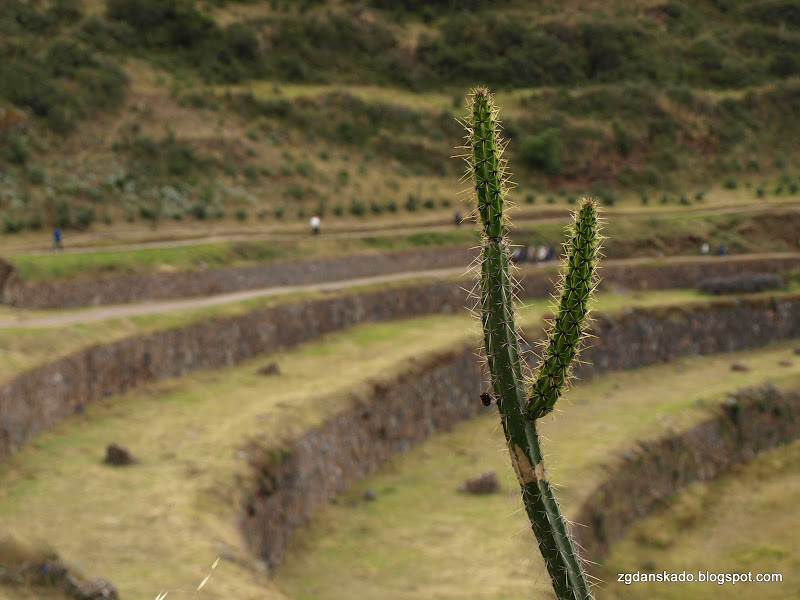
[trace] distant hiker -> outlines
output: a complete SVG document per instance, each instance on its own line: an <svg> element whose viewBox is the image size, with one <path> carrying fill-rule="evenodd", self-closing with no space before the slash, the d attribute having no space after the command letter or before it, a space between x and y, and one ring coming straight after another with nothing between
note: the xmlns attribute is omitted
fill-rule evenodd
<svg viewBox="0 0 800 600"><path fill-rule="evenodd" d="M725 244L721 244L719 247L718 252L719 256L726 256L727 252L727 249Z"/></svg>
<svg viewBox="0 0 800 600"><path fill-rule="evenodd" d="M456 210L454 214L454 223L457 228L461 225L461 220L462 220L460 211Z"/></svg>
<svg viewBox="0 0 800 600"><path fill-rule="evenodd" d="M315 235L319 234L320 230L321 220L318 215L314 214L310 220L310 225L312 234Z"/></svg>
<svg viewBox="0 0 800 600"><path fill-rule="evenodd" d="M703 256L707 256L709 255L710 247L708 243L704 242L701 246L701 255Z"/></svg>
<svg viewBox="0 0 800 600"><path fill-rule="evenodd" d="M53 250L63 250L62 237L62 231L58 228L53 229Z"/></svg>
<svg viewBox="0 0 800 600"><path fill-rule="evenodd" d="M530 246L526 247L526 256L527 262L534 263L536 262L536 250L535 246Z"/></svg>
<svg viewBox="0 0 800 600"><path fill-rule="evenodd" d="M555 250L553 246L547 246L546 260L549 262L555 260Z"/></svg>
<svg viewBox="0 0 800 600"><path fill-rule="evenodd" d="M547 259L547 249L544 245L540 245L537 251L537 261L540 262L545 262Z"/></svg>
<svg viewBox="0 0 800 600"><path fill-rule="evenodd" d="M515 263L519 263L524 261L524 256L525 256L523 248L515 247L512 252L512 261Z"/></svg>

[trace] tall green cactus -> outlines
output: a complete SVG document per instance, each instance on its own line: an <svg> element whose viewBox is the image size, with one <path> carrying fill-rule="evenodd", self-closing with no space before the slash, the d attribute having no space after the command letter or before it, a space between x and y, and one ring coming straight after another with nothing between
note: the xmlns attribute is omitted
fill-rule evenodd
<svg viewBox="0 0 800 600"><path fill-rule="evenodd" d="M600 239L596 206L592 200L583 200L566 242L567 260L558 311L538 373L530 392L526 392L526 382L514 314L514 283L511 276L506 220L504 209L507 182L506 165L493 96L483 87L472 91L469 97L470 116L466 119L469 176L474 183L477 199L477 208L483 227L479 308L484 334L484 349L495 399L499 410L511 457L522 491L522 499L559 600L587 600L593 597L566 523L546 474L535 420L552 410L569 377L570 364L579 349L587 315L587 303L596 284L596 266L599 254Z"/></svg>

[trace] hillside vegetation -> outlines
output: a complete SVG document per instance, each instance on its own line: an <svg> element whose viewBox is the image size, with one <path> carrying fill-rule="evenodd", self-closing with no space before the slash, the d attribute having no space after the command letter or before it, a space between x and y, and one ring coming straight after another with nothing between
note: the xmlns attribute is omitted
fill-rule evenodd
<svg viewBox="0 0 800 600"><path fill-rule="evenodd" d="M323 0L242 2L174 0L6 0L0 19L0 202L3 233L53 226L71 227L220 219L276 221L308 217L313 211L332 218L456 209L462 165L451 158L462 138L463 95L472 86L485 83L499 92L512 163L524 202L562 202L582 193L594 193L609 203L626 196L687 204L703 201L697 190L715 183L733 189L748 183L753 199L798 193L800 116L800 9L790 0L717 0L650 2L559 3L453 1Z"/></svg>

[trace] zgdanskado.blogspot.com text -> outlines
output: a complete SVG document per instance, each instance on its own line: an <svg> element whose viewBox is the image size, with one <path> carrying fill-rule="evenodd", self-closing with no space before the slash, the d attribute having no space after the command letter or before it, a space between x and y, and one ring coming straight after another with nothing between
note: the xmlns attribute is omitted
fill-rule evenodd
<svg viewBox="0 0 800 600"><path fill-rule="evenodd" d="M655 573L638 571L633 573L618 573L617 581L628 585L642 583L711 583L721 585L730 585L752 583L780 583L784 580L781 573L754 573L750 572L734 573L723 573L707 571L696 571L670 572L664 571Z"/></svg>

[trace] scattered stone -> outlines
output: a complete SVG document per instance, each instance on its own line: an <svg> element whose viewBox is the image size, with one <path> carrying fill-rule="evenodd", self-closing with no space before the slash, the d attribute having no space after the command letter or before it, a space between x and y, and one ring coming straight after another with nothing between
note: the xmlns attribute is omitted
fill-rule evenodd
<svg viewBox="0 0 800 600"><path fill-rule="evenodd" d="M374 489L370 488L369 488L367 489L366 489L363 496L365 501L375 501L377 498L377 493Z"/></svg>
<svg viewBox="0 0 800 600"><path fill-rule="evenodd" d="M258 374L266 376L278 375L281 373L279 366L276 362L270 362L269 364L265 365L258 369Z"/></svg>
<svg viewBox="0 0 800 600"><path fill-rule="evenodd" d="M793 364L791 360L787 359L784 359L779 361L779 365L782 366L787 367L791 367Z"/></svg>
<svg viewBox="0 0 800 600"><path fill-rule="evenodd" d="M464 481L459 488L460 492L478 495L496 493L500 491L500 484L496 472L490 471L473 478Z"/></svg>
<svg viewBox="0 0 800 600"><path fill-rule="evenodd" d="M74 411L76 415L81 415L85 414L86 410L84 406L85 405L78 403L75 407Z"/></svg>
<svg viewBox="0 0 800 600"><path fill-rule="evenodd" d="M794 354L799 355L800 355L800 347L795 347L794 350Z"/></svg>
<svg viewBox="0 0 800 600"><path fill-rule="evenodd" d="M118 599L118 592L115 586L109 581L99 578L95 578L85 582L78 582L71 590L71 594L79 600L114 600Z"/></svg>
<svg viewBox="0 0 800 600"><path fill-rule="evenodd" d="M120 466L129 465L134 463L137 461L130 452L124 447L115 443L108 444L106 457L104 462L111 465Z"/></svg>
<svg viewBox="0 0 800 600"><path fill-rule="evenodd" d="M736 362L738 363L732 363L730 368L733 371L745 372L751 370L746 365Z"/></svg>

